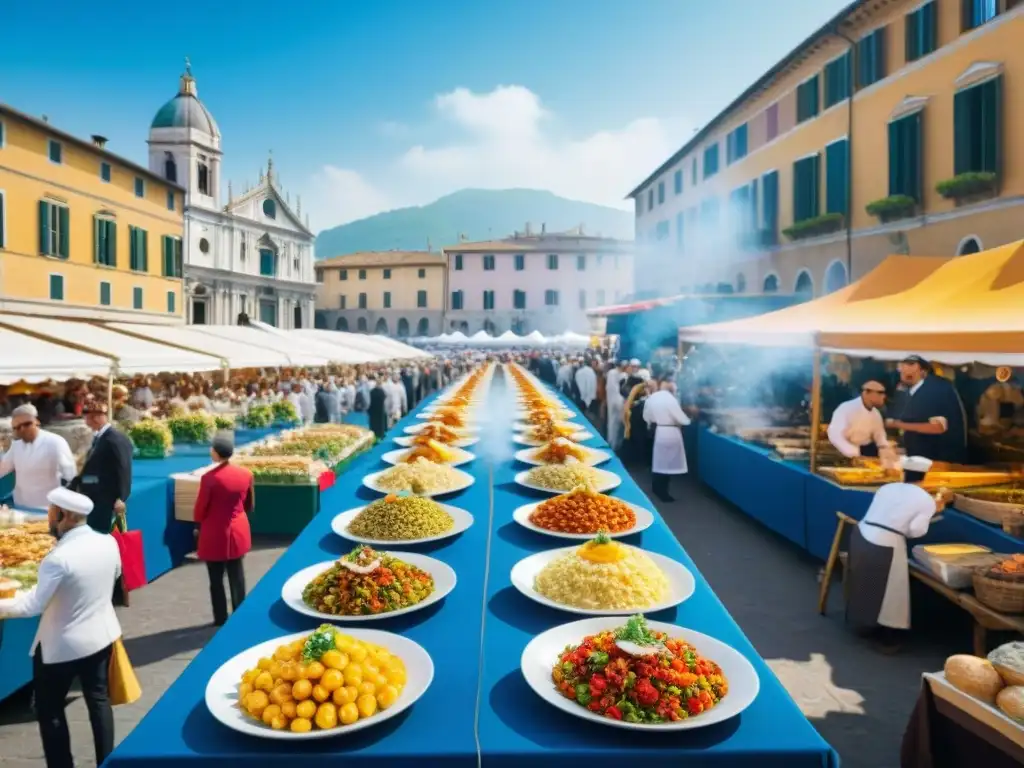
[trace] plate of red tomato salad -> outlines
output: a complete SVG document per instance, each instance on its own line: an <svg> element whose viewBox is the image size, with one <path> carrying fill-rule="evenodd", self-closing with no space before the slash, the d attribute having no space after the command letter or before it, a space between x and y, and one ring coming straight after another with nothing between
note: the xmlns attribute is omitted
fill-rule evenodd
<svg viewBox="0 0 1024 768"><path fill-rule="evenodd" d="M665 731L699 728L729 719L744 711L759 694L759 678L752 664L739 651L704 633L636 616L628 618L605 617L582 620L555 627L534 638L525 648L520 663L525 680L541 698L564 712L609 726L640 730Z"/></svg>

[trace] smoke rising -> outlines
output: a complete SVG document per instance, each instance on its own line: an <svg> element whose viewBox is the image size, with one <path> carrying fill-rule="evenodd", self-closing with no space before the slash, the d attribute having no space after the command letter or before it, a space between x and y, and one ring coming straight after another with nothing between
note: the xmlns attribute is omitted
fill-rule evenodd
<svg viewBox="0 0 1024 768"><path fill-rule="evenodd" d="M482 459L494 464L511 460L514 452L511 440L517 407L514 391L508 381L506 372L505 376L497 376L483 385L487 388L485 402L478 407L485 419L482 424L479 443L471 449Z"/></svg>

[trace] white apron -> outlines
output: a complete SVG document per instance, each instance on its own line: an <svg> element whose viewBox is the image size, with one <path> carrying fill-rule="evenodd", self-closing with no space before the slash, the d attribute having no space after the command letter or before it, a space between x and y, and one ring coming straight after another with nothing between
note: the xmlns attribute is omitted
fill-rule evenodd
<svg viewBox="0 0 1024 768"><path fill-rule="evenodd" d="M659 426L655 430L652 465L652 472L656 474L676 475L687 473L688 469L681 428L677 426Z"/></svg>
<svg viewBox="0 0 1024 768"><path fill-rule="evenodd" d="M905 537L897 533L862 522L858 526L861 533L868 542L876 545L891 548L893 553L884 596L877 621L878 624L895 629L910 629L910 580L906 541Z"/></svg>

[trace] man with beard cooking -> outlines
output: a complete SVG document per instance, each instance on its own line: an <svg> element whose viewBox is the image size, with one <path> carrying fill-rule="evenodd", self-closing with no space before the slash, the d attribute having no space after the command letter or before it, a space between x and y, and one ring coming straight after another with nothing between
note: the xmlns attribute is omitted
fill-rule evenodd
<svg viewBox="0 0 1024 768"><path fill-rule="evenodd" d="M885 386L877 380L868 380L863 383L860 396L841 404L835 409L827 431L829 442L847 458L870 457L880 457L886 466L892 465L895 460L895 452L888 440L882 415L879 410L885 404L886 394Z"/></svg>
<svg viewBox="0 0 1024 768"><path fill-rule="evenodd" d="M962 464L967 462L966 414L958 393L952 383L932 373L930 364L920 356L914 355L903 360L899 367L901 381L908 389L902 410L892 419L887 420L886 425L903 431L903 444L907 455L923 456L933 461Z"/></svg>

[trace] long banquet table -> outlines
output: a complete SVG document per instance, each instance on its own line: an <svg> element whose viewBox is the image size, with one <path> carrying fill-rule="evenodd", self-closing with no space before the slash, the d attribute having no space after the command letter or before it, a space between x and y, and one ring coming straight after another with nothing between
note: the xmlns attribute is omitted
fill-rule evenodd
<svg viewBox="0 0 1024 768"><path fill-rule="evenodd" d="M518 468L512 457L511 424L500 438L484 438L473 450L479 458L465 467L477 481L463 493L442 500L471 511L476 521L463 535L429 546L408 547L444 560L457 571L458 585L444 601L421 611L360 626L397 632L420 643L432 656L436 671L431 687L410 710L378 726L326 739L299 743L247 737L223 726L210 715L203 700L207 681L220 665L239 652L271 638L315 628L317 621L289 610L280 599L282 585L295 571L338 556L353 546L329 531L334 514L379 497L361 486L362 476L382 467L380 456L414 416L409 416L322 495L322 509L231 617L107 761L109 768L141 768L156 765L214 766L227 759L253 766L295 765L327 755L381 768L392 766L564 766L568 760L581 759L591 766L676 765L695 760L702 766L777 768L834 768L839 758L812 727L726 611L657 513L654 526L629 541L681 561L696 575L696 593L681 606L652 616L713 635L736 648L751 660L762 682L758 698L743 714L727 722L687 732L644 734L600 726L563 714L541 700L526 686L519 669L521 651L531 637L549 628L581 617L548 609L525 598L511 587L508 573L515 562L533 552L566 545L564 541L529 533L512 522L513 509L536 498L511 482ZM604 466L624 478L615 496L653 508L616 458ZM607 448L599 438L589 444Z"/></svg>

